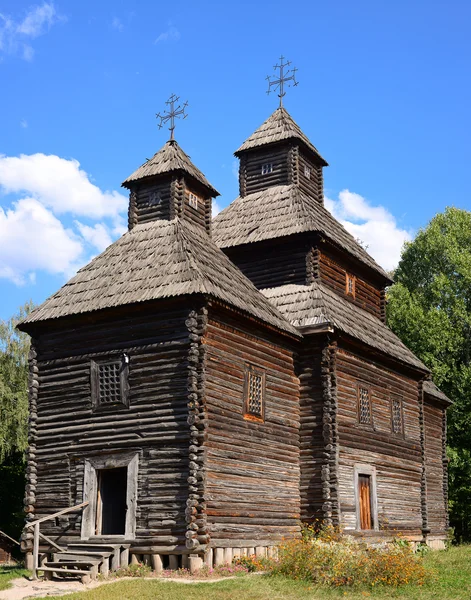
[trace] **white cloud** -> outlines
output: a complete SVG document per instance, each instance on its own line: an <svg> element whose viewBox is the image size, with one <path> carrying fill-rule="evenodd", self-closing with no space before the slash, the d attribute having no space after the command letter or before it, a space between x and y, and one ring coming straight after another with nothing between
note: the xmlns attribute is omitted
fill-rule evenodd
<svg viewBox="0 0 471 600"><path fill-rule="evenodd" d="M88 226L76 220L76 225L82 237L97 250L101 252L109 246L113 242L109 230L104 223L98 223L93 226Z"/></svg>
<svg viewBox="0 0 471 600"><path fill-rule="evenodd" d="M169 25L169 26L165 32L160 33L158 37L154 41L155 44L162 42L174 41L178 41L181 37L181 35L177 28L176 29L173 25Z"/></svg>
<svg viewBox="0 0 471 600"><path fill-rule="evenodd" d="M30 43L30 41L48 32L55 23L66 20L65 17L58 15L52 2L43 2L43 4L32 7L22 19L15 19L8 15L0 14L0 52L11 55L18 55L28 61L32 60L34 54L34 50Z"/></svg>
<svg viewBox="0 0 471 600"><path fill-rule="evenodd" d="M405 241L412 239L411 232L398 226L396 219L386 208L370 204L365 198L346 189L340 192L338 199L325 198L325 206L344 226L353 236L369 247L366 249L380 265L388 271L394 269L398 264L402 247Z"/></svg>
<svg viewBox="0 0 471 600"><path fill-rule="evenodd" d="M122 22L119 18L115 16L112 21L111 25L113 29L118 30L116 31L121 32L124 30L124 26Z"/></svg>
<svg viewBox="0 0 471 600"><path fill-rule="evenodd" d="M25 192L35 197L45 206L53 209L56 214L70 213L74 215L85 216L97 219L105 217L115 217L127 207L127 198L116 191L102 191L90 181L87 173L80 168L80 163L74 159L68 160L55 155L46 155L38 153L33 155L21 155L17 157L9 157L0 155L0 187L7 192Z"/></svg>
<svg viewBox="0 0 471 600"><path fill-rule="evenodd" d="M17 197L10 207L0 210L0 278L7 278L17 284L34 283L36 270L54 274L62 274L68 277L72 275L95 254L102 251L126 230L123 214L127 210L128 199L116 191L103 191L90 181L89 176L75 159L67 160L55 155L34 154L15 157L0 156L0 192L15 193ZM82 217L72 220L69 215Z"/></svg>
<svg viewBox="0 0 471 600"><path fill-rule="evenodd" d="M19 285L24 284L26 280L34 281L34 271L40 269L52 274L68 274L77 267L83 251L82 244L71 231L66 229L60 221L38 201L33 198L24 198L15 203L12 208L5 211L0 206L0 238L2 242L0 246L0 277L9 279Z"/></svg>
<svg viewBox="0 0 471 600"><path fill-rule="evenodd" d="M212 201L212 218L216 217L221 211L222 209L219 203L214 199Z"/></svg>

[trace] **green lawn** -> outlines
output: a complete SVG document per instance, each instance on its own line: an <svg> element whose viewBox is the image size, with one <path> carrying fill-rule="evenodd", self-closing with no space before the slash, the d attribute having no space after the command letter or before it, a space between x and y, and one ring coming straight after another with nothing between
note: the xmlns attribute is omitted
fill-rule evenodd
<svg viewBox="0 0 471 600"><path fill-rule="evenodd" d="M12 579L21 577L30 573L20 567L16 567L0 566L0 591L6 589L10 586L9 581Z"/></svg>
<svg viewBox="0 0 471 600"><path fill-rule="evenodd" d="M351 590L347 589L334 590L314 587L302 582L264 576L245 576L216 583L201 583L188 585L157 580L128 580L110 584L85 593L79 593L66 596L69 600L132 600L155 600L289 600L308 599L319 600L341 598L357 600L367 597L386 600L400 598L414 600L471 600L471 546L463 546L446 551L430 553L425 559L428 565L437 570L437 581L432 585L421 588L409 587L398 589ZM55 600L51 596L47 600Z"/></svg>

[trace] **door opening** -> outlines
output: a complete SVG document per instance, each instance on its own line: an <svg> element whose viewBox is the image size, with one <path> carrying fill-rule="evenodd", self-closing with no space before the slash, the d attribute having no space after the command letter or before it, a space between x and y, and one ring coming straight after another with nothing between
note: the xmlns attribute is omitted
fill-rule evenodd
<svg viewBox="0 0 471 600"><path fill-rule="evenodd" d="M359 502L360 529L365 530L369 530L373 529L372 520L372 505L371 482L371 475L364 475L360 474L358 478L359 495L358 493Z"/></svg>
<svg viewBox="0 0 471 600"><path fill-rule="evenodd" d="M127 504L127 467L105 469L97 471L97 502L95 535L125 535Z"/></svg>

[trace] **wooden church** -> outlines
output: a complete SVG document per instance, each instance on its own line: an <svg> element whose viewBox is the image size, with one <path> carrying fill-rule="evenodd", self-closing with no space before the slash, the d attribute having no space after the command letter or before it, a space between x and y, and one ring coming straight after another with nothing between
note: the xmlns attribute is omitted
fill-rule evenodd
<svg viewBox="0 0 471 600"><path fill-rule="evenodd" d="M129 231L105 250L19 325L32 337L30 360L30 422L26 498L27 522L21 544L30 564L49 575L59 571L92 574L144 559L157 569L219 564L244 554L269 555L281 540L300 535L301 523L317 520L336 525L351 534L387 540L401 532L409 539L441 548L447 535L446 396L435 387L426 368L385 325L385 290L391 278L323 206L323 171L326 161L281 105L238 149L240 196L211 221L211 201L218 193L173 138L175 109L172 103L172 139L122 183L129 191Z"/></svg>

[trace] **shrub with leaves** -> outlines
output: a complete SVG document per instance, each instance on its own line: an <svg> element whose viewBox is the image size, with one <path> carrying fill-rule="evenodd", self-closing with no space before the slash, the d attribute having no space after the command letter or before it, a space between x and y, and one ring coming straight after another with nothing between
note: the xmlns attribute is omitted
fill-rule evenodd
<svg viewBox="0 0 471 600"><path fill-rule="evenodd" d="M396 587L410 584L421 585L433 579L433 574L424 566L421 554L415 552L411 545L394 543L378 547L370 546L349 536L343 536L336 529L323 528L315 535L313 529L305 531L302 539L289 541L281 545L278 550L278 559L269 565L268 569L271 574L277 574L292 578L335 587L360 585L367 586L389 586Z"/></svg>
<svg viewBox="0 0 471 600"><path fill-rule="evenodd" d="M140 562L136 564L130 564L129 566L120 568L115 571L111 572L112 577L132 577L136 578L143 577L149 577L152 573L152 568L148 565Z"/></svg>

